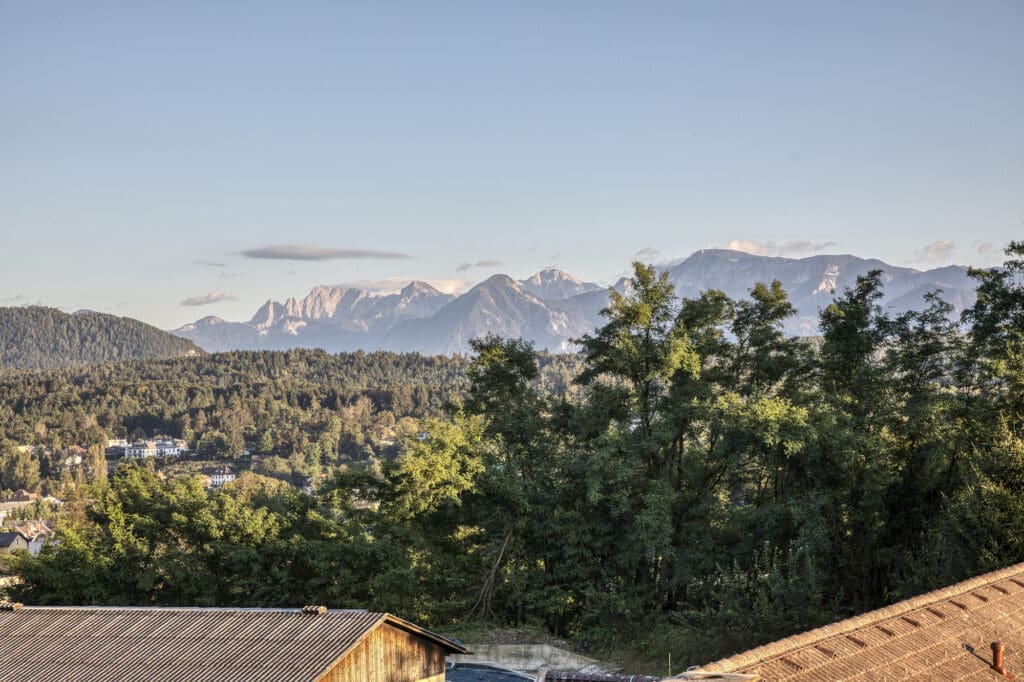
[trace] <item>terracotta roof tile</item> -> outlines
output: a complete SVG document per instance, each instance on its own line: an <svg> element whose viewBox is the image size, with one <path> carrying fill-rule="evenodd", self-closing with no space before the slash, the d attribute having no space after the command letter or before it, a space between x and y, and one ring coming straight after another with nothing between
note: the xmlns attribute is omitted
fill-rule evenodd
<svg viewBox="0 0 1024 682"><path fill-rule="evenodd" d="M990 642L1001 641L1006 645L1005 661L1008 672L1024 675L1024 564L1019 564L868 613L753 649L702 667L701 671L712 672L758 674L764 680L787 680L798 682L838 680L985 680L992 682L1003 679L989 668L991 657Z"/></svg>

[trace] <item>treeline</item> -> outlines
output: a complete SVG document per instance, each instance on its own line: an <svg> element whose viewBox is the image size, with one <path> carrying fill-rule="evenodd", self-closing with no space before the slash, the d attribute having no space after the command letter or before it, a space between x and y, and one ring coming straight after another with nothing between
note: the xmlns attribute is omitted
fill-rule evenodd
<svg viewBox="0 0 1024 682"><path fill-rule="evenodd" d="M50 307L0 307L0 368L29 369L49 369L66 366L140 358L168 358L204 352L191 342L134 319L92 312L69 314Z"/></svg>
<svg viewBox="0 0 1024 682"><path fill-rule="evenodd" d="M881 273L865 276L821 313L822 337L814 343L784 337L780 323L795 312L778 283L757 286L739 302L714 291L679 301L665 277L637 263L629 295L612 294L604 326L583 339L575 392L544 391L537 357L527 343L493 338L477 341L461 405L400 440L400 457L371 466L345 465L315 498L288 491L255 476L208 496L193 478L166 481L127 465L63 529L63 544L16 563L24 581L14 597L30 603L115 603L289 605L311 603L384 609L433 626L469 619L535 625L591 643L628 641L654 655L671 651L675 660L699 663L1024 559L1024 243L1010 245L1007 267L976 271L978 302L956 323L938 294L923 311L891 316L879 307Z"/></svg>

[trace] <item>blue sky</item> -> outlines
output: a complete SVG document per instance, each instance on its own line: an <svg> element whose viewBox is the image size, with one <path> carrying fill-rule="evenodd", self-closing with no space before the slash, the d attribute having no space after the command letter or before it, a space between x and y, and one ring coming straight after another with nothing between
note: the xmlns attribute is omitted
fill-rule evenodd
<svg viewBox="0 0 1024 682"><path fill-rule="evenodd" d="M264 299L304 295L313 285L359 282L384 286L414 277L458 288L500 271L519 277L553 264L586 279L610 283L643 248L648 260L677 259L699 248L730 245L771 254L849 253L914 266L997 263L999 246L1024 234L1024 1L816 2L483 2L338 3L184 2L0 2L0 305L31 303L109 311L172 327L208 314L246 320Z"/></svg>

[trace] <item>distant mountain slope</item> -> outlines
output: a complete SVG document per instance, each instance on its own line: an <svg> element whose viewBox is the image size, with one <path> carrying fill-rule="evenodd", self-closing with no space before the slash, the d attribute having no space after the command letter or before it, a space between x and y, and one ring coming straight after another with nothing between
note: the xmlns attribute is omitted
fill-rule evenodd
<svg viewBox="0 0 1024 682"><path fill-rule="evenodd" d="M423 282L412 282L398 293L385 295L349 288L317 286L303 300L267 301L249 322L228 322L211 316L173 331L208 350L322 348L332 352L379 349L437 354L465 353L471 340L488 333L530 339L536 347L556 351L573 350L572 341L603 323L599 311L608 304L607 289L551 268L521 281L497 274L457 297L442 293ZM926 271L891 266L881 261L845 255L811 257L800 259L755 256L737 251L704 250L665 268L680 297L693 297L710 288L719 289L734 298L745 298L756 283L780 280L799 314L786 322L785 331L792 336L818 334L818 315L840 292L872 269L882 269L885 285L883 305L895 314L922 307L924 294L941 288L957 314L974 302L974 284L963 267L953 266ZM622 278L614 286L619 292L628 289L629 281Z"/></svg>
<svg viewBox="0 0 1024 682"><path fill-rule="evenodd" d="M486 334L532 339L537 347L557 351L570 350L569 338L575 338L592 329L585 315L581 315L563 301L544 301L527 291L521 282L517 282L505 275L495 275L460 296L429 318L406 321L398 325L383 340L382 349L398 351L412 350L433 354L447 354L465 352L469 349L469 341ZM602 292L600 299L602 307L607 297Z"/></svg>
<svg viewBox="0 0 1024 682"><path fill-rule="evenodd" d="M864 259L849 255L823 255L797 259L757 256L737 251L708 249L697 252L668 270L670 281L675 285L677 294L684 297L693 297L708 289L719 289L734 298L744 298L756 283L779 280L799 314L786 322L786 331L791 335L818 334L818 312L832 302L837 294L854 285L857 277L876 269L883 271L884 297L882 305L896 314L922 307L924 294L942 288L944 299L953 304L956 314L974 302L974 284L964 267L953 266L923 271L889 265L876 259Z"/></svg>
<svg viewBox="0 0 1024 682"><path fill-rule="evenodd" d="M136 320L88 311L79 311L71 315L53 308L37 307L0 308L0 368L31 369L50 369L58 367L128 359L159 359L201 353L200 349L191 342Z"/></svg>

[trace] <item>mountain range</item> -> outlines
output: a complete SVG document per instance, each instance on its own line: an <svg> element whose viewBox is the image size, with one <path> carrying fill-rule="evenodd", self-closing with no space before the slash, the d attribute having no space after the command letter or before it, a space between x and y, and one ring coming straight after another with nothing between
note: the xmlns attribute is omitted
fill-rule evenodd
<svg viewBox="0 0 1024 682"><path fill-rule="evenodd" d="M318 286L302 299L289 298L284 304L269 299L248 322L230 322L210 315L171 332L190 340L207 351L317 347L333 352L376 349L440 354L467 353L470 339L489 333L532 340L536 347L556 352L574 350L572 340L592 331L603 322L599 312L608 303L608 287L580 280L558 269L547 269L523 281L496 274L458 296L443 293L425 282L413 281L398 293L380 294L357 288ZM895 314L924 307L924 294L939 289L957 314L974 302L974 284L964 267L953 266L921 271L848 255L820 255L798 259L758 256L736 251L712 249L699 251L679 262L661 267L682 297L693 297L708 289L720 289L732 298L744 298L755 284L779 279L799 313L785 323L789 335L812 335L818 333L818 312L860 276L874 269L882 270L885 285L883 305ZM629 284L625 277L612 286L622 291Z"/></svg>

